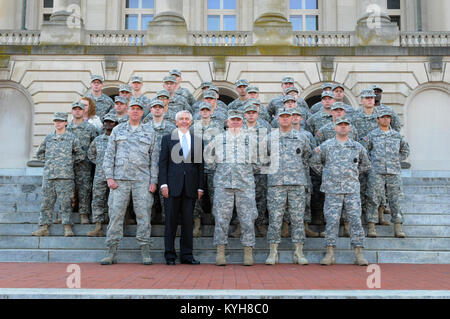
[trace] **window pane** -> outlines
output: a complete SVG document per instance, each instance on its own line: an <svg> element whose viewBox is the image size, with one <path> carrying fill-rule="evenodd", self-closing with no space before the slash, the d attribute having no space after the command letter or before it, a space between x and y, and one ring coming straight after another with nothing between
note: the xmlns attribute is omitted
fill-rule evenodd
<svg viewBox="0 0 450 319"><path fill-rule="evenodd" d="M318 16L307 15L306 18L306 31L317 31L318 29Z"/></svg>
<svg viewBox="0 0 450 319"><path fill-rule="evenodd" d="M224 15L223 17L224 31L234 31L237 29L236 26L236 16L234 15Z"/></svg>
<svg viewBox="0 0 450 319"><path fill-rule="evenodd" d="M208 9L220 9L220 0L208 0L208 4L207 5Z"/></svg>
<svg viewBox="0 0 450 319"><path fill-rule="evenodd" d="M318 9L318 1L316 0L306 0L306 9Z"/></svg>
<svg viewBox="0 0 450 319"><path fill-rule="evenodd" d="M147 30L148 28L148 26L149 22L153 20L153 15L142 15L141 18L142 22L141 23L141 30Z"/></svg>
<svg viewBox="0 0 450 319"><path fill-rule="evenodd" d="M208 15L207 22L207 30L210 31L219 31L220 29L220 16L218 15Z"/></svg>
<svg viewBox="0 0 450 319"><path fill-rule="evenodd" d="M142 8L154 8L154 0L142 0Z"/></svg>
<svg viewBox="0 0 450 319"><path fill-rule="evenodd" d="M391 22L396 23L398 26L400 30L401 28L401 17L397 15L395 16L390 16Z"/></svg>
<svg viewBox="0 0 450 319"><path fill-rule="evenodd" d="M300 0L290 0L290 9L303 9L302 2L304 1Z"/></svg>
<svg viewBox="0 0 450 319"><path fill-rule="evenodd" d="M236 9L236 0L223 0L223 9Z"/></svg>
<svg viewBox="0 0 450 319"><path fill-rule="evenodd" d="M127 14L126 17L125 25L125 29L130 30L138 30L138 15L134 14Z"/></svg>
<svg viewBox="0 0 450 319"><path fill-rule="evenodd" d="M139 0L126 0L126 8L139 8Z"/></svg>
<svg viewBox="0 0 450 319"><path fill-rule="evenodd" d="M400 9L400 0L388 0L387 3L387 9Z"/></svg>
<svg viewBox="0 0 450 319"><path fill-rule="evenodd" d="M54 4L54 1L52 0L44 0L44 8L53 8Z"/></svg>
<svg viewBox="0 0 450 319"><path fill-rule="evenodd" d="M290 20L292 24L293 30L294 31L303 31L303 16L298 16L292 15L294 16L290 16Z"/></svg>

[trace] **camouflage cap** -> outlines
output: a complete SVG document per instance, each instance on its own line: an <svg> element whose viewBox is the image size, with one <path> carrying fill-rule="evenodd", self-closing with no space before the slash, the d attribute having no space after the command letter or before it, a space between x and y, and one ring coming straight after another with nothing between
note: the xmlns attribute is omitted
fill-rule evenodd
<svg viewBox="0 0 450 319"><path fill-rule="evenodd" d="M119 92L123 92L124 91L131 93L132 93L132 89L130 85L126 84L121 84L119 88Z"/></svg>
<svg viewBox="0 0 450 319"><path fill-rule="evenodd" d="M209 88L209 90L215 91L218 95L219 93L219 88L213 85L212 84Z"/></svg>
<svg viewBox="0 0 450 319"><path fill-rule="evenodd" d="M324 91L323 93L322 91L321 98L323 99L325 97L329 97L333 99L335 98L334 93L329 91Z"/></svg>
<svg viewBox="0 0 450 319"><path fill-rule="evenodd" d="M203 93L203 97L204 99L208 98L217 99L217 93L215 91L211 90L208 90Z"/></svg>
<svg viewBox="0 0 450 319"><path fill-rule="evenodd" d="M132 106L136 106L134 105L140 106L143 110L144 108L144 106L140 99L132 98L130 101L129 105L130 107Z"/></svg>
<svg viewBox="0 0 450 319"><path fill-rule="evenodd" d="M341 84L335 84L334 86L333 84L332 91L333 91L337 89L338 88L340 88L345 91L345 89L343 85Z"/></svg>
<svg viewBox="0 0 450 319"><path fill-rule="evenodd" d="M236 87L243 86L249 86L249 84L248 80L244 79L241 79L237 81L236 80L235 85Z"/></svg>
<svg viewBox="0 0 450 319"><path fill-rule="evenodd" d="M211 87L213 85L212 82L203 82L201 85L201 89L204 89L206 87Z"/></svg>
<svg viewBox="0 0 450 319"><path fill-rule="evenodd" d="M278 115L279 116L283 115L287 115L292 116L292 112L291 110L287 108L283 108Z"/></svg>
<svg viewBox="0 0 450 319"><path fill-rule="evenodd" d="M166 76L163 78L163 82L171 82L176 83L176 78L172 75L168 75L170 76Z"/></svg>
<svg viewBox="0 0 450 319"><path fill-rule="evenodd" d="M228 119L238 118L242 120L243 120L243 115L241 111L237 110L231 110L229 111L228 112Z"/></svg>
<svg viewBox="0 0 450 319"><path fill-rule="evenodd" d="M385 107L382 107L377 109L377 118L379 118L387 115L391 117L392 117L392 113L390 109Z"/></svg>
<svg viewBox="0 0 450 319"><path fill-rule="evenodd" d="M259 88L255 86L248 86L246 90L247 93L259 93Z"/></svg>
<svg viewBox="0 0 450 319"><path fill-rule="evenodd" d="M103 121L108 121L117 122L118 124L118 119L116 114L113 113L109 113L107 114L103 117Z"/></svg>
<svg viewBox="0 0 450 319"><path fill-rule="evenodd" d="M293 101L295 102L296 100L294 96L290 95L287 95L283 97L283 103L285 103L289 101Z"/></svg>
<svg viewBox="0 0 450 319"><path fill-rule="evenodd" d="M283 76L282 82L283 84L288 83L295 83L295 82L294 78L289 76L285 76L284 78Z"/></svg>
<svg viewBox="0 0 450 319"><path fill-rule="evenodd" d="M65 121L65 123L68 119L68 114L65 112L56 112L53 117L53 121L57 121L57 120L61 121Z"/></svg>
<svg viewBox="0 0 450 319"><path fill-rule="evenodd" d="M155 100L152 100L150 104L151 108L153 108L153 107L158 105L164 108L164 102L158 99L153 99Z"/></svg>
<svg viewBox="0 0 450 319"><path fill-rule="evenodd" d="M171 76L172 75L175 75L179 77L181 77L181 71L177 69L174 69L169 72Z"/></svg>
<svg viewBox="0 0 450 319"><path fill-rule="evenodd" d="M291 110L292 115L299 115L303 117L303 115L300 109L299 108L295 108Z"/></svg>
<svg viewBox="0 0 450 319"><path fill-rule="evenodd" d="M134 82L143 83L143 78L139 76L135 75L134 74L131 78L131 83L136 83Z"/></svg>
<svg viewBox="0 0 450 319"><path fill-rule="evenodd" d="M129 100L126 97L122 96L116 96L114 100L115 103L119 102L123 104L127 104Z"/></svg>
<svg viewBox="0 0 450 319"><path fill-rule="evenodd" d="M291 88L287 88L285 92L287 93L285 94L289 94L291 92L295 92L299 93L299 90L295 87L289 87Z"/></svg>
<svg viewBox="0 0 450 319"><path fill-rule="evenodd" d="M156 93L156 97L166 96L166 97L170 98L170 93L166 90L161 90Z"/></svg>
<svg viewBox="0 0 450 319"><path fill-rule="evenodd" d="M248 102L245 106L244 111L244 113L251 112L249 111L259 112L258 107L256 105L249 103Z"/></svg>
<svg viewBox="0 0 450 319"><path fill-rule="evenodd" d="M85 110L85 105L83 103L79 102L74 102L72 105L72 109L73 109L77 107L82 108L80 109Z"/></svg>
<svg viewBox="0 0 450 319"><path fill-rule="evenodd" d="M383 92L383 90L380 86L375 84L376 85L372 85L370 88L373 90L381 90L379 91Z"/></svg>
<svg viewBox="0 0 450 319"><path fill-rule="evenodd" d="M249 104L260 106L261 104L260 100L259 99L251 98L247 100L247 103L251 103Z"/></svg>
<svg viewBox="0 0 450 319"><path fill-rule="evenodd" d="M201 105L200 103L199 109L200 111L204 109L212 110L212 105L209 103L205 102L201 102Z"/></svg>
<svg viewBox="0 0 450 319"><path fill-rule="evenodd" d="M322 90L327 89L325 88L330 88L332 89L334 85L335 84L329 83L325 83L321 85Z"/></svg>
<svg viewBox="0 0 450 319"><path fill-rule="evenodd" d="M376 96L373 89L369 88L370 89L363 89L361 92L361 98L368 98L373 97L375 98Z"/></svg>
<svg viewBox="0 0 450 319"><path fill-rule="evenodd" d="M96 81L94 80L98 80L103 83L104 82L104 78L100 75L91 75L91 82Z"/></svg>
<svg viewBox="0 0 450 319"><path fill-rule="evenodd" d="M350 125L351 124L350 120L344 117L339 117L341 118L337 118L335 122L335 126L340 124L342 123L346 123Z"/></svg>
<svg viewBox="0 0 450 319"><path fill-rule="evenodd" d="M342 102L336 102L331 105L331 110L340 109L345 110L345 104Z"/></svg>

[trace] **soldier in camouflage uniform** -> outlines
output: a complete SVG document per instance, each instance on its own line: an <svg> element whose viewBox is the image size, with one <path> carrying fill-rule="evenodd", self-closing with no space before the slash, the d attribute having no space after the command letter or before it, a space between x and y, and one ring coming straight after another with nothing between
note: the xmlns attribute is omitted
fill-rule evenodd
<svg viewBox="0 0 450 319"><path fill-rule="evenodd" d="M121 84L119 88L119 96L125 97L128 101L129 100L131 99L133 90L131 86L127 84Z"/></svg>
<svg viewBox="0 0 450 319"><path fill-rule="evenodd" d="M240 96L228 105L228 110L237 110L243 113L244 109L244 105L245 105L248 99L247 91L246 91L249 84L248 80L244 79L241 79L235 82L236 90L237 94Z"/></svg>
<svg viewBox="0 0 450 319"><path fill-rule="evenodd" d="M322 176L322 180L321 191L325 193L325 200L324 211L326 222L326 236L325 240L327 252L325 257L321 260L321 265L330 265L335 263L334 253L339 229L339 222L343 205L346 207L351 228L351 244L354 249L355 255L355 264L362 265L369 265L363 254L364 238L365 236L361 221L361 215L360 186L358 177L360 172L367 171L370 167L370 163L366 149L361 144L348 138L350 130L350 121L345 118L340 118L335 121L336 137L325 142L315 149L310 164L312 169Z"/></svg>
<svg viewBox="0 0 450 319"><path fill-rule="evenodd" d="M299 106L296 99L293 95L287 95L283 98L284 108L293 109L299 109L302 113L302 118L304 119L302 125L306 127L306 120L310 117L310 113L309 108L306 108L302 106ZM278 110L272 122L272 127L277 128L279 127L278 117L278 113L282 111L284 109L278 109Z"/></svg>
<svg viewBox="0 0 450 319"><path fill-rule="evenodd" d="M257 122L258 122L260 126L267 127L269 130L271 127L270 123L266 120L271 118L270 117L267 112L267 109L261 104L260 100L252 98L249 98L247 102L246 107L249 105L252 105L256 107L258 112Z"/></svg>
<svg viewBox="0 0 450 319"><path fill-rule="evenodd" d="M287 94L285 95L290 95L294 96L296 101L299 108L308 110L309 114L310 113L310 109L308 105L304 99L299 96L299 91L294 85L293 87L287 88L285 92Z"/></svg>
<svg viewBox="0 0 450 319"><path fill-rule="evenodd" d="M52 223L52 216L55 204L58 198L60 206L65 235L67 237L73 236L71 216L72 210L71 204L74 190L74 164L84 160L85 154L76 136L66 130L67 120L67 113L56 112L53 118L55 132L46 136L39 148L36 155L37 159L45 162L42 187L42 200L39 221L40 229L32 233L33 236L49 236L49 228Z"/></svg>
<svg viewBox="0 0 450 319"><path fill-rule="evenodd" d="M260 100L259 99L259 88L255 86L250 86L246 89L248 97L249 98L247 102L258 106L259 111L258 112L258 119L263 120L268 123L271 123L272 118L271 117L268 112L266 106L262 105Z"/></svg>
<svg viewBox="0 0 450 319"><path fill-rule="evenodd" d="M226 265L225 254L225 246L228 241L228 230L233 211L233 206L236 201L236 208L242 231L241 243L244 247L244 265L253 265L253 247L255 243L255 237L254 222L258 215L255 199L255 187L254 176L257 160L257 145L243 129L243 117L241 112L230 109L227 123L229 127L227 131L216 137L207 147L205 151L205 162L215 170L214 179L214 187L213 214L215 218L214 244L217 248L216 265Z"/></svg>
<svg viewBox="0 0 450 319"><path fill-rule="evenodd" d="M368 237L376 237L376 232L375 225L379 220L378 207L382 202L384 197L387 197L392 213L392 221L394 224L395 236L404 239L405 235L402 230L403 216L400 205L400 199L402 195L401 161L406 159L409 155L410 150L408 144L398 131L391 129L390 122L392 115L391 110L380 108L377 113L379 125L379 128L371 131L365 140L365 142L372 164L368 179L368 194L367 213L366 217L368 222Z"/></svg>
<svg viewBox="0 0 450 319"><path fill-rule="evenodd" d="M312 114L314 114L322 110L323 108L322 100L312 106L311 109L310 108ZM328 91L332 91L332 89L334 85L331 83L325 83L321 85L322 91L322 93Z"/></svg>
<svg viewBox="0 0 450 319"><path fill-rule="evenodd" d="M350 120L355 110L352 106L349 105L344 103L345 91L345 90L344 86L340 84L337 84L333 86L332 91L334 93L334 97L336 101L337 102L342 102L345 108L346 114L347 119L348 117Z"/></svg>
<svg viewBox="0 0 450 319"><path fill-rule="evenodd" d="M192 108L184 97L175 93L176 87L176 78L172 75L164 77L163 82L163 86L165 90L169 93L169 100L168 109L166 113L170 120L175 124L175 117L177 113L183 110L188 110L192 115Z"/></svg>
<svg viewBox="0 0 450 319"><path fill-rule="evenodd" d="M96 115L101 119L114 108L114 103L112 99L108 96L102 92L104 86L103 81L103 77L99 75L91 75L91 92L86 96L94 100L96 107Z"/></svg>
<svg viewBox="0 0 450 319"><path fill-rule="evenodd" d="M146 265L152 265L152 260L150 256L151 232L150 212L153 202L153 193L157 190L158 174L159 147L156 134L151 125L140 123L144 112L144 105L138 100L132 99L128 113L130 121L121 124L114 129L110 137L103 162L103 169L110 189L112 199L109 203L109 213L110 221L108 226L106 243L108 247L108 255L101 261L101 265L110 265L117 262L117 247L123 235L123 223L126 210L131 195L133 199L134 210L137 218L137 225L136 238L141 247L142 263Z"/></svg>
<svg viewBox="0 0 450 319"><path fill-rule="evenodd" d="M223 101L219 100L220 95L219 88L213 85L210 85L212 86L208 89L216 92L217 106L217 107L222 113L227 114L228 112L228 106Z"/></svg>
<svg viewBox="0 0 450 319"><path fill-rule="evenodd" d="M292 130L292 114L290 110L284 109L279 114L279 120L280 128L271 132L263 142L261 148L267 152L268 160L270 167L267 172L268 174L268 190L267 201L269 213L269 230L267 236L268 241L270 245L270 252L265 264L272 265L278 263L278 246L281 241L281 226L285 212L289 213L292 229L292 241L294 244L294 252L293 259L295 264L307 265L308 261L303 254L303 247L305 240L304 217L306 198L305 188L309 185L305 173L311 152L310 144L306 137L296 130Z"/></svg>
<svg viewBox="0 0 450 319"><path fill-rule="evenodd" d="M402 127L400 118L397 112L394 111L393 108L381 103L383 91L381 87L377 85L373 85L371 88L374 90L375 98L375 109L379 108L388 109L391 113L392 114L391 121L391 126L395 131L400 132L400 131Z"/></svg>
<svg viewBox="0 0 450 319"><path fill-rule="evenodd" d="M92 186L92 165L88 158L86 158L81 162L74 164L75 182L75 187L77 195L81 220L81 224L90 224L89 217L91 210ZM83 114L85 106L79 102L75 102L72 106L72 110L73 120L68 124L67 131L75 135L79 140L86 157L89 146L93 140L97 137L97 132L96 127L83 120Z"/></svg>
<svg viewBox="0 0 450 319"><path fill-rule="evenodd" d="M176 85L175 94L182 96L188 103L191 107L191 114L193 111L193 106L197 101L190 91L188 89L184 88L181 87L182 79L180 70L175 69L170 71L170 75L174 76L176 79Z"/></svg>
<svg viewBox="0 0 450 319"><path fill-rule="evenodd" d="M116 115L118 123L120 124L126 122L128 122L129 118L128 117L128 105L129 101L126 97L122 96L116 96L115 99L114 112L109 112Z"/></svg>
<svg viewBox="0 0 450 319"><path fill-rule="evenodd" d="M109 138L115 126L119 124L116 115L109 112L103 119L105 133L96 137L90 145L87 153L87 157L95 166L95 174L93 182L92 195L92 213L93 217L92 220L96 225L94 231L86 233L90 237L103 237L102 225L105 221L104 216L107 209L107 201L109 190L104 172L103 171L103 161Z"/></svg>
<svg viewBox="0 0 450 319"><path fill-rule="evenodd" d="M283 94L276 97L272 99L269 103L267 107L268 112L271 117L273 117L277 114L278 110L284 108L284 97L288 94L286 93L287 89L294 87L294 85L295 81L293 77L287 76L282 79L282 81L281 86ZM302 99L299 102L299 106L301 106L309 109L309 108L306 102Z"/></svg>
<svg viewBox="0 0 450 319"><path fill-rule="evenodd" d="M211 117L212 113L212 104L203 101L199 107L201 119L195 120L192 128L195 136L201 136L203 141L203 149L217 136L223 133L224 129L223 125L223 121ZM207 191L205 195L201 197L201 199L196 202L194 209L194 222L193 237L202 237L201 220L202 216L205 216L207 209L212 207L214 195L214 187L213 183L214 179L214 169L208 163L204 163L204 181L203 185L207 185Z"/></svg>
<svg viewBox="0 0 450 319"><path fill-rule="evenodd" d="M133 97L141 102L144 106L144 118L150 113L151 105L150 107L151 101L151 100L142 93L142 88L144 83L142 77L135 75L134 74L131 78L132 96ZM128 97L129 100L132 97Z"/></svg>
<svg viewBox="0 0 450 319"><path fill-rule="evenodd" d="M203 82L201 85L202 93L203 95L206 91L210 90L210 87L213 86L212 82ZM199 108L203 101L196 101L192 106L193 115L197 114L200 110ZM226 108L225 109L226 111Z"/></svg>
<svg viewBox="0 0 450 319"><path fill-rule="evenodd" d="M217 104L218 101L216 92L212 90L209 90L203 93L203 102L208 103L211 105L211 119L216 122L221 123L223 127L224 126L226 122L227 118L227 113L222 110L224 109L219 108ZM194 121L202 119L200 113L196 113L193 117Z"/></svg>

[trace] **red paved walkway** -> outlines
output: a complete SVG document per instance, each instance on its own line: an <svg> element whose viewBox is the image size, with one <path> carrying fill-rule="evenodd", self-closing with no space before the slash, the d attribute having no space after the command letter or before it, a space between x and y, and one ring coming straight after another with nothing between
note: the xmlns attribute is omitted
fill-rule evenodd
<svg viewBox="0 0 450 319"><path fill-rule="evenodd" d="M246 267L239 265L230 265L223 267L207 264L198 266L184 265L168 266L161 264L146 266L138 264L119 264L111 266L103 266L96 264L78 264L81 269L81 288L86 289L257 289L294 290L312 289L347 290L364 290L368 289L366 282L371 273L367 272L367 268L350 265L337 265L326 267L315 264L306 266L301 266L290 264L280 264L275 266L257 265L250 267ZM388 290L450 290L450 265L429 265L379 264L381 271L381 289ZM67 288L66 282L71 273L66 272L68 264L5 263L0 263L0 288Z"/></svg>

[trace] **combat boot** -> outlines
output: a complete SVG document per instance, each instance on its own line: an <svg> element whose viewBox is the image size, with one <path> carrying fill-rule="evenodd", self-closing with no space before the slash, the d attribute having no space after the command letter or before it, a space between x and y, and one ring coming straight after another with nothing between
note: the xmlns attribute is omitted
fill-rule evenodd
<svg viewBox="0 0 450 319"><path fill-rule="evenodd" d="M245 246L244 249L244 263L243 261L244 266L252 266L254 262L253 259L253 248L249 246Z"/></svg>
<svg viewBox="0 0 450 319"><path fill-rule="evenodd" d="M278 244L270 244L270 250L268 258L266 260L265 264L268 265L273 265L277 263L278 263L278 254L277 247L278 249Z"/></svg>
<svg viewBox="0 0 450 319"><path fill-rule="evenodd" d="M390 223L386 220L385 220L384 216L384 212L385 210L384 206L380 206L378 210L379 221L378 224L381 225L390 225Z"/></svg>
<svg viewBox="0 0 450 319"><path fill-rule="evenodd" d="M49 230L49 225L41 225L39 229L31 234L33 235L31 236L37 236L41 237L48 236L50 235Z"/></svg>
<svg viewBox="0 0 450 319"><path fill-rule="evenodd" d="M374 238L376 238L377 237L375 223L371 222L368 223L368 228L367 237Z"/></svg>
<svg viewBox="0 0 450 319"><path fill-rule="evenodd" d="M311 237L316 238L314 237L319 237L319 233L312 231L309 229L309 224L305 222L304 225L305 233L306 237Z"/></svg>
<svg viewBox="0 0 450 319"><path fill-rule="evenodd" d="M72 230L72 226L70 225L64 225L64 236L67 237L73 237L74 235L73 231Z"/></svg>
<svg viewBox="0 0 450 319"><path fill-rule="evenodd" d="M344 232L343 236L346 237L350 237L350 222L346 221L344 221Z"/></svg>
<svg viewBox="0 0 450 319"><path fill-rule="evenodd" d="M402 230L402 224L400 223L395 223L394 225L395 237L400 238L405 238L406 236L406 235Z"/></svg>
<svg viewBox="0 0 450 319"><path fill-rule="evenodd" d="M326 249L326 253L325 257L321 260L320 264L323 265L330 265L335 264L334 251L334 247L332 246L327 246Z"/></svg>
<svg viewBox="0 0 450 319"><path fill-rule="evenodd" d="M263 224L259 225L256 225L256 228L259 236L262 237L266 237L267 233L267 226Z"/></svg>
<svg viewBox="0 0 450 319"><path fill-rule="evenodd" d="M97 222L94 230L92 231L87 233L87 236L92 237L101 237L103 236L102 229L102 224L101 222Z"/></svg>
<svg viewBox="0 0 450 319"><path fill-rule="evenodd" d="M201 219L202 218L197 217L195 219L194 217L194 222L193 237L196 238L197 238L202 236Z"/></svg>
<svg viewBox="0 0 450 319"><path fill-rule="evenodd" d="M146 244L148 245L143 245L141 246L142 264L147 265L152 265L152 259L150 255L150 245Z"/></svg>
<svg viewBox="0 0 450 319"><path fill-rule="evenodd" d="M90 222L89 218L87 214L80 214L81 222L81 224L90 224Z"/></svg>
<svg viewBox="0 0 450 319"><path fill-rule="evenodd" d="M235 225L237 226L236 227L233 233L230 234L230 237L235 238L240 238L241 236L241 232L240 223L239 223Z"/></svg>
<svg viewBox="0 0 450 319"><path fill-rule="evenodd" d="M284 238L288 238L290 236L289 233L289 224L287 222L283 222L281 232L281 237Z"/></svg>
<svg viewBox="0 0 450 319"><path fill-rule="evenodd" d="M303 244L299 243L294 243L294 252L293 256L294 264L304 265L308 265L308 261L305 257L303 253Z"/></svg>
<svg viewBox="0 0 450 319"><path fill-rule="evenodd" d="M116 264L117 262L117 245L113 245L108 248L108 252L106 257L105 258L101 260L100 264L103 265L109 265Z"/></svg>
<svg viewBox="0 0 450 319"><path fill-rule="evenodd" d="M361 266L366 266L368 265L368 261L365 258L363 254L363 248L361 247L356 247L354 248L355 260L354 264Z"/></svg>
<svg viewBox="0 0 450 319"><path fill-rule="evenodd" d="M326 234L324 231L319 233L320 238L325 238Z"/></svg>
<svg viewBox="0 0 450 319"><path fill-rule="evenodd" d="M225 252L225 245L217 245L216 261L216 265L219 266L224 266L226 265Z"/></svg>

